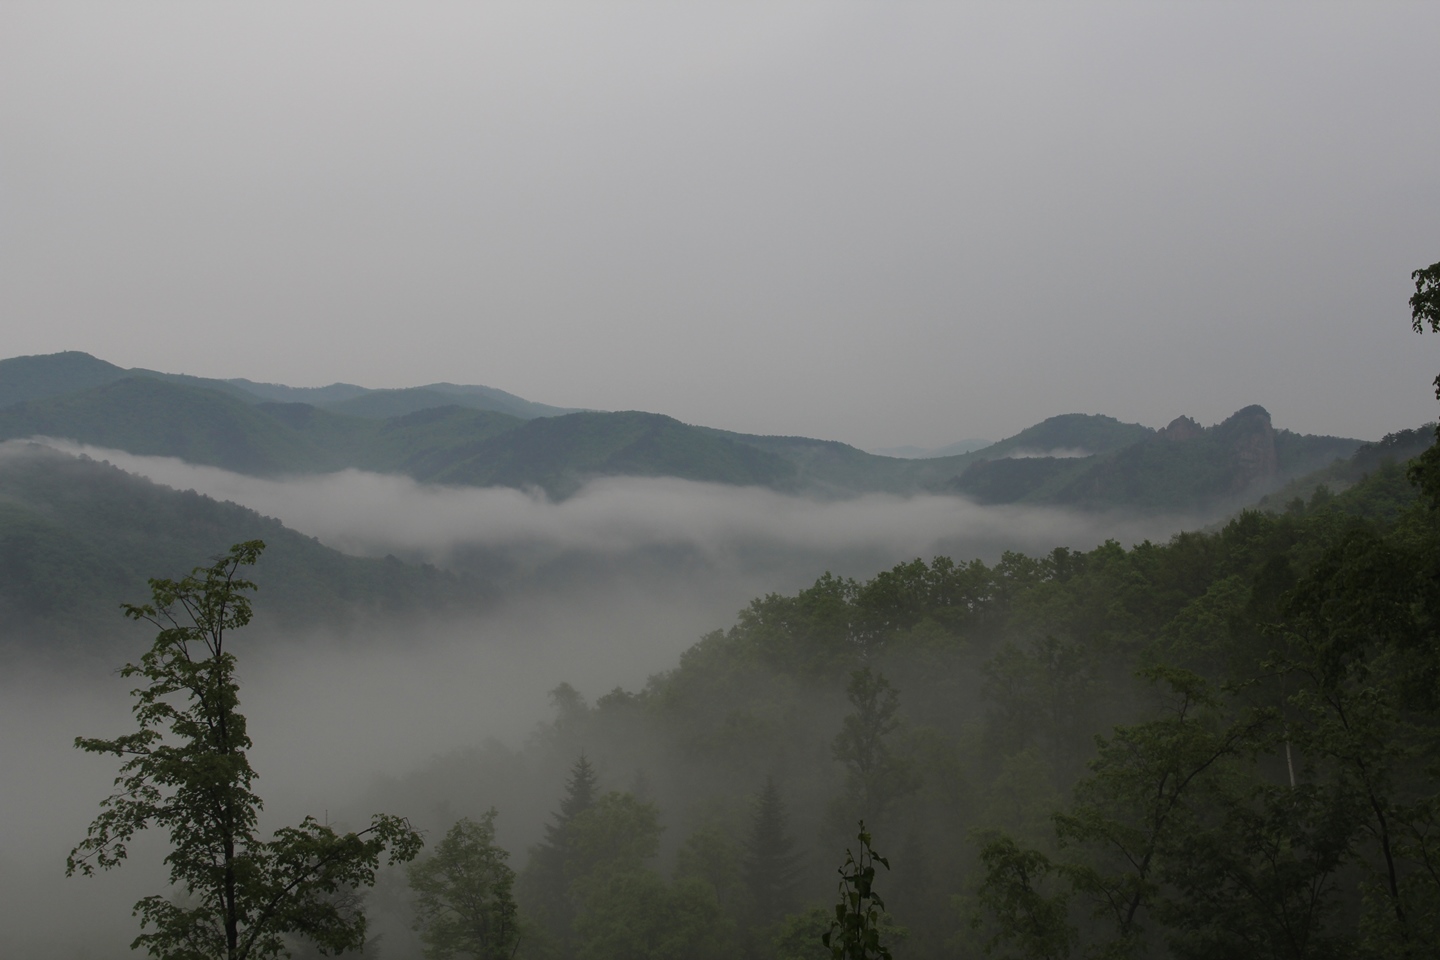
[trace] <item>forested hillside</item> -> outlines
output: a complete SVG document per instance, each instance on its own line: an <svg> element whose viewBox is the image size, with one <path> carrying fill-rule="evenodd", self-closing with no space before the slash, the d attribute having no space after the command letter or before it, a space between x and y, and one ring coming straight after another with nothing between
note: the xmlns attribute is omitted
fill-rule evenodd
<svg viewBox="0 0 1440 960"><path fill-rule="evenodd" d="M12 446L0 453L0 649L9 654L82 655L108 661L125 633L118 612L120 604L144 596L148 577L178 575L235 542L263 538L271 548L253 576L263 589L258 624L289 627L340 626L363 617L472 608L488 599L485 585L428 567L346 556L245 507L154 484L106 464L40 447L17 449Z"/></svg>
<svg viewBox="0 0 1440 960"><path fill-rule="evenodd" d="M389 805L442 801L457 812L495 810L541 841L516 857L526 955L820 958L840 863L862 817L891 866L875 879L890 912L882 927L897 957L1236 956L1433 956L1440 947L1440 885L1429 866L1437 855L1433 824L1440 784L1433 753L1440 722L1434 625L1440 610L1440 487L1433 449L1413 472L1429 484L1418 498L1391 440L1358 453L1369 473L1340 495L1321 488L1272 512L1244 512L1213 533L1182 533L1168 543L1006 556L993 565L959 558L916 559L862 582L826 575L798 594L762 596L637 691L617 689L589 703L568 683L554 690L555 718L521 751L498 746L446 758L386 791ZM554 813L543 832L530 794L548 784Z"/></svg>

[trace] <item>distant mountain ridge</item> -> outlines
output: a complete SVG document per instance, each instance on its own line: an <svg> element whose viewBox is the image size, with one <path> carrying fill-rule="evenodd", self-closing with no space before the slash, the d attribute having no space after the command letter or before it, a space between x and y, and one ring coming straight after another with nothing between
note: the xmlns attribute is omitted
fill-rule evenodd
<svg viewBox="0 0 1440 960"><path fill-rule="evenodd" d="M257 382L242 378L216 379L166 373L140 368L125 369L77 350L54 354L17 357L0 360L0 409L21 402L45 399L101 386L131 377L144 376L218 391L251 402L298 402L353 415L382 419L439 406L454 405L503 413L522 419L582 412L578 409L539 404L489 386L440 383L402 389L375 389L344 383L312 388Z"/></svg>
<svg viewBox="0 0 1440 960"><path fill-rule="evenodd" d="M943 457L904 459L873 455L843 443L801 437L759 436L690 425L659 413L588 411L536 414L556 409L489 388L438 384L400 390L371 390L346 384L307 388L125 370L79 352L0 361L0 439L48 435L145 455L169 456L249 474L278 476L355 469L404 474L422 482L540 489L553 498L569 497L595 478L614 476L672 477L824 497L931 492L959 494L987 503L1043 503L1090 509L1210 512L1255 499L1294 479L1352 454L1361 441L1329 437L1308 437L1273 428L1266 410L1252 405L1210 429L1181 417L1162 430L1092 414L1060 414L979 450Z"/></svg>
<svg viewBox="0 0 1440 960"><path fill-rule="evenodd" d="M1254 404L1240 410L1221 423L1205 429L1189 417L1178 417L1165 428L1105 454L1076 457L990 458L991 448L949 483L949 488L985 503L1042 503L1094 509L1170 509L1187 506L1222 508L1239 506L1294 479L1353 455L1361 443L1344 438L1304 436L1273 428L1269 412Z"/></svg>

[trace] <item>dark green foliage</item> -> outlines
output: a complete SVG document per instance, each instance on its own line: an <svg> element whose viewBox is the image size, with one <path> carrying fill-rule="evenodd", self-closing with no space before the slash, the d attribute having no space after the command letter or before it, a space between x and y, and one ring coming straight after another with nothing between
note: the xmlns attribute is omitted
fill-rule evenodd
<svg viewBox="0 0 1440 960"><path fill-rule="evenodd" d="M380 857L388 851L390 864L414 858L422 840L404 819L380 815L363 831L342 834L308 816L298 827L281 828L267 842L255 834L261 800L251 789L255 774L246 757L251 744L238 703L235 656L226 647L227 634L250 623L252 583L240 577L240 567L254 565L265 544L252 541L234 545L227 555L179 580L154 579L151 603L125 606L126 616L158 627L157 638L138 664L126 664L121 676L141 676L146 685L134 690L137 731L111 740L76 738L77 748L123 758L114 793L101 803L102 811L67 860L67 875L119 866L135 834L155 826L169 832L169 878L189 899L148 896L134 906L143 931L131 945L163 960L255 960L285 955L289 936L300 935L332 953L364 946L366 919L335 894L373 884Z"/></svg>
<svg viewBox="0 0 1440 960"><path fill-rule="evenodd" d="M1409 301L1412 311L1412 322L1415 332L1421 332L1427 324L1433 332L1440 332L1440 262L1412 272L1412 278L1415 283L1415 292Z"/></svg>
<svg viewBox="0 0 1440 960"><path fill-rule="evenodd" d="M1063 888L1047 895L1044 888L1057 886L1055 864L1040 851L1022 848L1011 838L1002 834L988 841L979 854L986 875L978 893L979 903L992 919L993 929L984 949L988 954L1003 946L1012 948L1028 960L1062 960L1070 955L1078 936L1069 919L1069 891ZM973 925L981 925L980 917L975 917Z"/></svg>
<svg viewBox="0 0 1440 960"><path fill-rule="evenodd" d="M1323 581L1316 609L1343 615L1317 650L1359 649L1345 683L1373 691L1357 719L1379 710L1360 754L1382 761L1393 789L1375 793L1395 838L1396 891L1412 929L1440 899L1424 888L1431 769L1427 691L1440 690L1440 660L1422 638L1440 601L1440 518L1413 500L1393 514L1372 508L1391 499L1395 471L1385 467L1337 495L1282 513L1244 512L1213 532L1182 534L1168 543L1004 555L998 562L908 561L862 582L826 575L798 593L758 598L725 631L711 632L637 692L615 691L587 707L573 690L557 700L557 721L536 740L546 750L585 747L597 765L647 773L647 798L672 819L676 879L705 885L740 955L801 957L827 866L813 851L832 842L838 816L863 808L869 770L887 832L901 839L887 898L913 957L1015 956L1131 955L1329 957L1388 950L1396 942L1383 853L1361 774L1340 762L1347 741L1321 723L1316 681L1300 668L1315 658L1293 638L1318 629L1294 603ZM792 849L797 881L786 919L752 918L736 906L736 841L755 798L775 772L784 776L786 811L808 850ZM663 913L659 874L624 881ZM1353 621L1356 639L1338 643L1337 624ZM592 911L587 931L617 930ZM577 912L598 904L569 888ZM1346 614L1339 595L1365 604ZM753 859L768 844L743 842Z"/></svg>
<svg viewBox="0 0 1440 960"><path fill-rule="evenodd" d="M498 812L493 807L478 821L460 819L427 857L408 866L409 885L416 894L416 927L420 930L428 960L450 960L455 957L470 957L479 960L510 960L520 939L517 907L511 893L515 874L506 863L509 854L495 845L494 821Z"/></svg>
<svg viewBox="0 0 1440 960"><path fill-rule="evenodd" d="M1423 332L1427 326L1433 332L1440 333L1440 261L1425 268L1413 271L1412 278L1415 284L1415 292L1408 301L1412 311L1412 326L1416 333ZM1435 380L1437 398L1440 398L1440 375Z"/></svg>
<svg viewBox="0 0 1440 960"><path fill-rule="evenodd" d="M1089 856L1066 863L1062 869L1076 893L1090 901L1096 916L1107 926L1116 952L1133 953L1145 939L1147 915L1154 911L1162 886L1161 878L1184 839L1196 835L1211 779L1224 775L1226 761L1252 745L1267 720L1265 716L1247 717L1225 726L1213 716L1219 705L1202 679L1187 671L1159 668L1146 671L1148 680L1168 686L1166 710L1160 718L1117 730L1112 738L1098 740L1098 756L1091 763L1092 776L1078 784L1070 811L1055 816L1056 832L1062 847L1082 847Z"/></svg>
<svg viewBox="0 0 1440 960"><path fill-rule="evenodd" d="M977 898L989 916L991 943L1031 956L1060 956L1077 943L1106 956L1273 956L1278 957L1433 956L1440 945L1440 889L1431 866L1438 858L1435 831L1440 785L1433 759L1440 744L1440 666L1433 640L1440 600L1436 577L1440 524L1426 508L1414 504L1386 529L1342 514L1340 497L1304 509L1305 522L1251 515L1223 530L1220 541L1234 557L1267 540L1285 551L1252 568L1248 600L1241 580L1227 577L1189 607L1198 614L1201 603L1225 614L1177 618L1167 632L1175 643L1155 653L1181 657L1228 682L1218 691L1194 672L1155 667L1142 671L1172 689L1167 710L1101 738L1090 776L1076 785L1073 802L1055 818L1058 855L1024 848L1005 836L991 841L981 856L987 870ZM1363 509L1393 478L1385 469L1355 487L1346 501Z"/></svg>
<svg viewBox="0 0 1440 960"><path fill-rule="evenodd" d="M832 754L846 769L846 806L858 812L860 820L881 821L895 801L915 791L919 785L919 777L910 761L896 753L891 745L891 737L901 725L896 715L900 706L898 693L884 676L866 667L852 673L846 695L854 711L843 719L841 731L832 743Z"/></svg>
<svg viewBox="0 0 1440 960"><path fill-rule="evenodd" d="M1355 531L1330 550L1290 596L1282 646L1274 663L1294 684L1288 732L1304 760L1302 778L1335 788L1351 813L1352 844L1362 856L1370 876L1367 909L1368 938L1396 956L1433 956L1440 947L1440 885L1430 865L1440 860L1434 826L1440 793L1432 761L1440 744L1436 679L1440 674L1434 642L1434 620L1440 612L1434 587L1436 529L1429 523L1409 543Z"/></svg>
<svg viewBox="0 0 1440 960"><path fill-rule="evenodd" d="M1422 333L1427 327L1433 332L1440 333L1440 261L1412 272L1415 290L1409 301L1412 312L1412 326L1416 333ZM1411 477L1427 499L1433 504L1440 506L1440 454L1433 447L1418 459L1411 472ZM1436 396L1440 400L1440 374L1434 380ZM1437 437L1440 437L1440 426L1436 426Z"/></svg>

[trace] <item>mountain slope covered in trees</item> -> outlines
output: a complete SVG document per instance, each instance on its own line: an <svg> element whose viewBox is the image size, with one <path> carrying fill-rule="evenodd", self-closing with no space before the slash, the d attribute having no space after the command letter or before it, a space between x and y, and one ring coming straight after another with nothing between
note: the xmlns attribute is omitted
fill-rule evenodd
<svg viewBox="0 0 1440 960"><path fill-rule="evenodd" d="M834 900L834 872L862 817L891 862L875 879L891 914L882 927L899 957L962 958L989 956L1432 956L1440 946L1440 887L1427 867L1437 853L1432 818L1440 787L1431 752L1440 728L1434 624L1440 615L1440 484L1421 497L1380 444L1355 458L1371 465L1365 477L1338 496L1322 490L1275 513L1247 511L1212 533L1182 533L1167 543L1005 556L994 565L945 557L902 564L862 582L827 575L797 594L758 597L728 629L711 632L638 690L614 690L589 703L567 684L554 691L555 719L519 751L496 746L444 760L386 788L389 804L447 803L521 820L535 836L538 813L523 798L549 783L557 812L516 885L522 913L536 925L529 950L599 957L640 956L679 935L689 956L811 957ZM787 881L762 902L745 870L777 852Z"/></svg>
<svg viewBox="0 0 1440 960"><path fill-rule="evenodd" d="M232 543L262 538L270 547L253 578L262 588L257 623L289 627L338 626L365 616L469 609L487 599L485 585L431 568L387 560L346 556L247 508L151 483L110 465L36 446L20 450L11 445L0 452L0 619L4 624L2 647L9 653L66 652L102 657L111 640L126 633L118 616L119 604L144 598L149 576L180 576L201 560L222 553Z"/></svg>

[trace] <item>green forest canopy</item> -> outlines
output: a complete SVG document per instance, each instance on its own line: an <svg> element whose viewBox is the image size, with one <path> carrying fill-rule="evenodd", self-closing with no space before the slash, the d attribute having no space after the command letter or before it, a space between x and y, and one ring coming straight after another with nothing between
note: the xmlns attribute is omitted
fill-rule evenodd
<svg viewBox="0 0 1440 960"><path fill-rule="evenodd" d="M811 957L834 900L835 872L861 815L894 868L877 876L886 902L885 935L898 956L1433 956L1440 947L1440 883L1426 866L1437 854L1431 823L1440 806L1435 737L1440 731L1440 659L1432 632L1440 606L1440 510L1412 487L1403 464L1381 458L1363 480L1338 496L1323 488L1270 512L1246 511L1215 531L1179 534L1168 543L1006 556L996 563L912 560L862 582L827 575L800 593L756 598L729 629L708 635L638 691L615 690L589 705L567 684L555 691L556 718L519 752L492 745L416 775L415 789L439 776L478 785L466 802L522 817L518 795L559 775L581 755L600 773L579 804L555 794L556 821L521 869L515 891L534 955ZM789 882L757 899L746 867L779 852ZM1440 458L1432 447L1411 473Z"/></svg>

